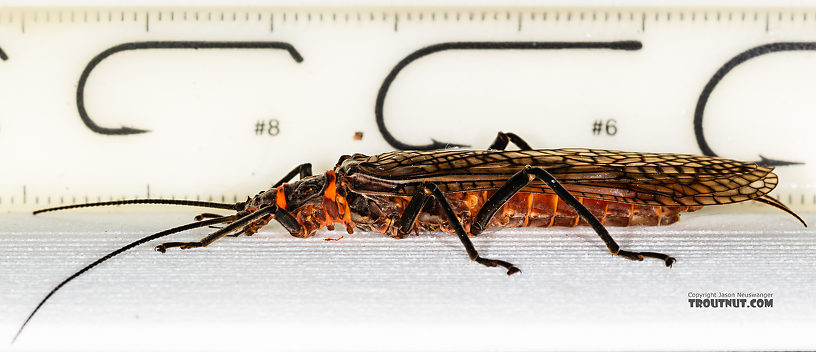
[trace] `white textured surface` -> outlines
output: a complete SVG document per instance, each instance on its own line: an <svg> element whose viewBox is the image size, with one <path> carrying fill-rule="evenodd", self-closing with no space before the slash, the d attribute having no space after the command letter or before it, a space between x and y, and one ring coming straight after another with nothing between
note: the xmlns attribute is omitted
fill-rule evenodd
<svg viewBox="0 0 816 352"><path fill-rule="evenodd" d="M664 251L680 260L671 270L654 260L640 263L611 257L590 229L511 230L483 235L473 241L484 256L509 260L519 266L524 273L507 278L502 271L470 263L455 237L430 233L399 241L371 234L354 234L334 243L321 240L341 233L321 233L311 240L291 238L275 226L251 238L227 238L206 249L157 253L147 244L111 260L68 285L43 307L13 348L18 349L194 349L270 348L309 350L403 350L682 349L816 349L816 299L812 296L816 289L816 231L804 229L784 214L727 214L728 207L687 214L679 224L661 228L614 228L612 234L625 249ZM8 342L27 314L52 286L74 271L110 251L146 234L189 221L190 215L57 213L40 216L16 214L0 216L0 283L0 339ZM688 292L773 292L774 308L759 309L690 309ZM203 229L173 239L202 237ZM816 217L805 214L812 224Z"/></svg>

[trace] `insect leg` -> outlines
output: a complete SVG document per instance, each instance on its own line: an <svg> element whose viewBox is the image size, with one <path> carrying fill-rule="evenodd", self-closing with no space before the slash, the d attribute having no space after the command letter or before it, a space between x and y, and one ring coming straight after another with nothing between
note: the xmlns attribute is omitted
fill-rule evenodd
<svg viewBox="0 0 816 352"><path fill-rule="evenodd" d="M222 215L211 213L202 213L194 217L194 220L197 221L201 221L205 219L213 218L217 218L222 217Z"/></svg>
<svg viewBox="0 0 816 352"><path fill-rule="evenodd" d="M513 133L498 132L497 137L488 149L491 150L505 150L509 142L511 142L515 145L521 150L532 150L528 143L526 142L520 137Z"/></svg>
<svg viewBox="0 0 816 352"><path fill-rule="evenodd" d="M302 179L309 176L312 176L312 165L309 163L305 163L298 166L291 171L286 175L279 181L272 186L272 188L276 188L281 185L291 180L297 175Z"/></svg>
<svg viewBox="0 0 816 352"><path fill-rule="evenodd" d="M300 238L299 234L306 232L294 216L286 210L279 207L275 212L275 219L292 235Z"/></svg>
<svg viewBox="0 0 816 352"><path fill-rule="evenodd" d="M182 249L205 247L217 240L233 232L249 223L257 220L274 212L279 208L275 205L269 205L255 212L243 216L219 230L203 238L199 241L193 242L169 242L163 243L154 248L156 250L163 253L169 248L178 247Z"/></svg>
<svg viewBox="0 0 816 352"><path fill-rule="evenodd" d="M501 266L507 269L507 276L521 271L511 263L504 261L484 258L479 255L472 242L465 231L461 223L452 209L443 192L434 184L426 182L423 186L424 191L433 195L439 203L449 221L466 250L468 255L471 260L486 266L491 267Z"/></svg>
<svg viewBox="0 0 816 352"><path fill-rule="evenodd" d="M666 266L670 266L675 262L674 258L664 254L651 252L632 252L621 249L606 229L596 217L567 190L548 172L542 168L528 166L517 173L488 200L476 216L476 220L470 229L473 234L478 234L485 228L496 211L516 193L534 179L538 178L548 185L558 196L562 200L573 209L590 225L605 243L612 254L633 260L641 261L644 257L648 257L663 260Z"/></svg>
<svg viewBox="0 0 816 352"><path fill-rule="evenodd" d="M424 208L428 201L432 198L424 184L422 185L424 186L418 187L410 202L409 202L400 218L400 222L398 232L399 237L404 237L411 231L418 216L420 211Z"/></svg>

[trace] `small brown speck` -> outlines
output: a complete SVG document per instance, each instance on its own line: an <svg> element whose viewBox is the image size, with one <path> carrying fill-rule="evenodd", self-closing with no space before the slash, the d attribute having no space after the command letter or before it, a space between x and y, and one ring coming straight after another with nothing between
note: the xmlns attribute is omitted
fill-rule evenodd
<svg viewBox="0 0 816 352"><path fill-rule="evenodd" d="M359 141L363 139L363 132L361 131L356 131L353 138L354 140Z"/></svg>

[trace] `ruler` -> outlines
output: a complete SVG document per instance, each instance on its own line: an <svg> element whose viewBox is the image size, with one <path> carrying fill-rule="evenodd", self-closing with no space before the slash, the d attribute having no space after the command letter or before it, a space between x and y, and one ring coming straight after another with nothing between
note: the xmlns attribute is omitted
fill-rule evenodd
<svg viewBox="0 0 816 352"><path fill-rule="evenodd" d="M816 8L789 9L723 8L630 9L598 8L314 8L0 8L0 94L3 109L0 115L0 210L19 211L70 203L140 197L156 197L235 201L266 188L299 163L312 162L316 171L330 168L342 154L383 152L395 149L485 148L499 131L514 131L538 148L580 147L715 155L776 166L781 180L773 195L798 211L816 210L816 151L813 95L816 91Z"/></svg>

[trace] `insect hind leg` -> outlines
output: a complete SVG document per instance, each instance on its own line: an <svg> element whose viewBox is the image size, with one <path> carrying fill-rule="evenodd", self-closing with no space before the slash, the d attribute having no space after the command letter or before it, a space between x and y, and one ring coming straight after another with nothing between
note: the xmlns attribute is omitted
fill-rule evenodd
<svg viewBox="0 0 816 352"><path fill-rule="evenodd" d="M536 178L547 184L557 195L561 199L581 216L595 231L604 242L611 253L618 256L632 260L641 261L645 258L653 258L662 260L670 268L676 259L665 254L652 252L634 252L621 249L600 221L580 202L567 190L548 172L544 168L527 166L509 179L501 188L488 199L477 214L474 223L471 227L471 231L475 236L484 230L495 213L516 193Z"/></svg>
<svg viewBox="0 0 816 352"><path fill-rule="evenodd" d="M521 272L514 264L501 260L490 259L481 257L478 253L463 227L443 193L434 183L425 183L421 186L425 192L431 194L441 206L449 222L453 227L457 235L464 246L468 255L471 260L483 265L490 267L502 266L507 270L507 275L510 275Z"/></svg>

